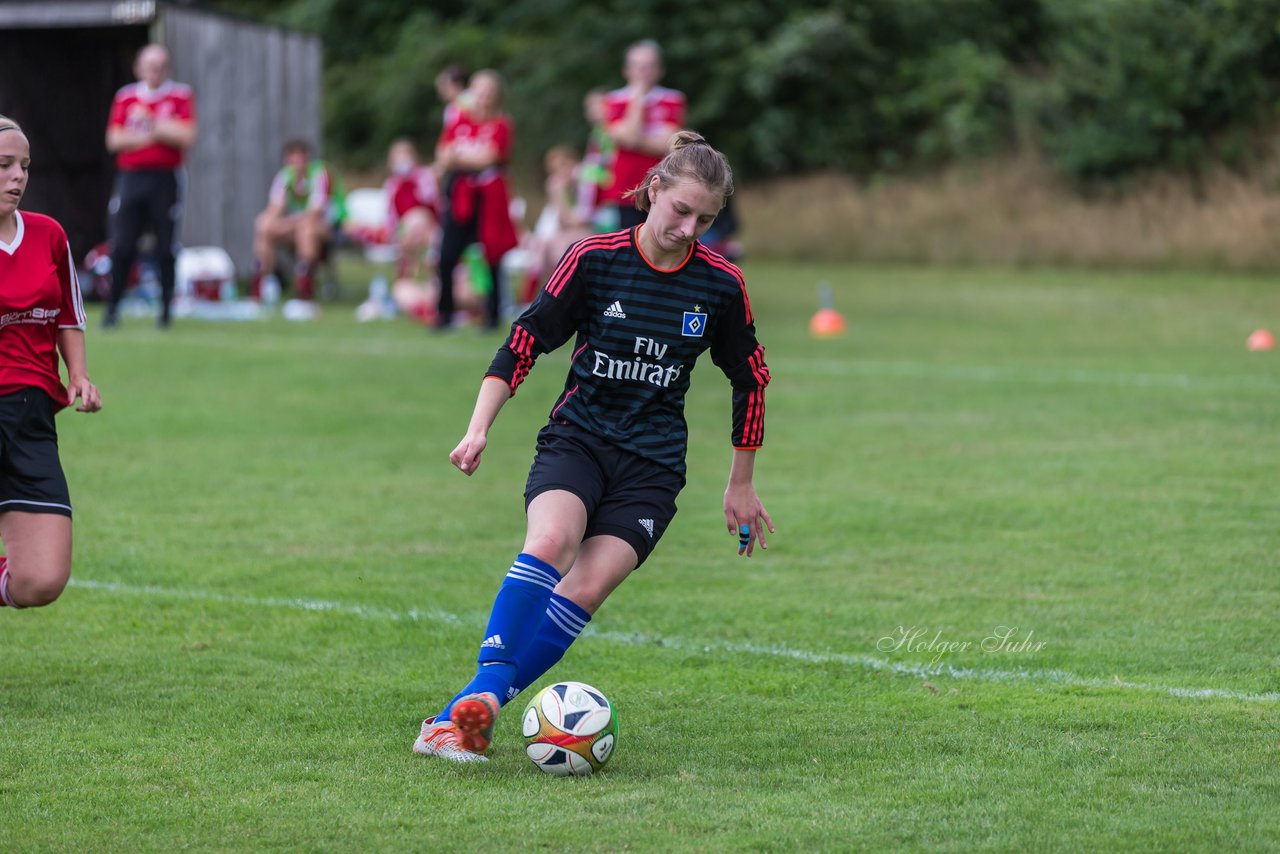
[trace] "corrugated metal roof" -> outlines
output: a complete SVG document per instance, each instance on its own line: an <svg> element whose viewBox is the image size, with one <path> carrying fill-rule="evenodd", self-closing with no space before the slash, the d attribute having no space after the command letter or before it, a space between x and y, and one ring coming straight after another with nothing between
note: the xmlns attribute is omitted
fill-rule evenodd
<svg viewBox="0 0 1280 854"><path fill-rule="evenodd" d="M35 2L11 2L0 3L0 27L13 29L26 28L125 26L147 25L156 19L160 4L153 0L39 0Z"/></svg>

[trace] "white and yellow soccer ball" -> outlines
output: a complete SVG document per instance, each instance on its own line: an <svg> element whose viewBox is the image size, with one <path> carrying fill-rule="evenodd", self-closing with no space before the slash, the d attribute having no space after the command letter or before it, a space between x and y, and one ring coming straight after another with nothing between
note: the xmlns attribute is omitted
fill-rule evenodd
<svg viewBox="0 0 1280 854"><path fill-rule="evenodd" d="M606 763L616 748L618 733L618 721L614 708L604 694L592 686L577 682L560 682L543 688L530 701L524 711L522 729L528 757L542 772L557 776L584 776L592 774Z"/></svg>

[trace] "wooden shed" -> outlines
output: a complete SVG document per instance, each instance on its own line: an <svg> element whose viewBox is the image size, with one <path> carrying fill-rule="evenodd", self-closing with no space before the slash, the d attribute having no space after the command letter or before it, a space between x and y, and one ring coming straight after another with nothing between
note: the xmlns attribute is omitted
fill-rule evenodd
<svg viewBox="0 0 1280 854"><path fill-rule="evenodd" d="M322 48L318 37L185 4L135 0L0 0L0 112L22 124L32 144L33 169L24 207L56 216L68 231L77 260L107 237L107 205L115 173L113 157L105 151L105 128L112 96L119 87L133 81L132 63L138 49L152 40L170 49L173 79L194 87L200 136L187 158L188 186L182 243L225 247L243 273L251 262L253 218L264 207L271 178L279 167L282 143L299 136L319 145Z"/></svg>

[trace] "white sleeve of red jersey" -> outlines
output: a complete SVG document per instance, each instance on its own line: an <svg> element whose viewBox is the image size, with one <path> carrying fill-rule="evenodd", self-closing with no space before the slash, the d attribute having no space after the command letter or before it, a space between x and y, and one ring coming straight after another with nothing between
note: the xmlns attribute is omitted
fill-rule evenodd
<svg viewBox="0 0 1280 854"><path fill-rule="evenodd" d="M86 329L86 316L76 266L72 257L69 242L67 242L65 256L58 252L57 273L61 289L61 310L58 318L70 318L75 322L59 322L59 329Z"/></svg>
<svg viewBox="0 0 1280 854"><path fill-rule="evenodd" d="M269 190L268 197L269 202L278 205L284 205L286 200L285 173L283 169L274 176Z"/></svg>
<svg viewBox="0 0 1280 854"><path fill-rule="evenodd" d="M330 203L330 178L328 168L315 170L307 208L313 211L327 211Z"/></svg>

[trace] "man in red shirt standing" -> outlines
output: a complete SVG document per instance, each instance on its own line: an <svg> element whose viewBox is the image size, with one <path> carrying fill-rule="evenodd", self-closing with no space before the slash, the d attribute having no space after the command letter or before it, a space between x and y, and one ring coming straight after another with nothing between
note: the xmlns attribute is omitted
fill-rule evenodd
<svg viewBox="0 0 1280 854"><path fill-rule="evenodd" d="M605 95L604 124L608 136L616 146L612 184L602 190L599 204L615 207L618 213L617 229L629 228L644 221L647 214L625 199L625 194L642 184L648 170L659 163L666 154L671 136L683 127L685 120L686 98L682 92L657 85L664 73L661 48L654 40L644 40L632 44L627 50L623 70L628 85Z"/></svg>
<svg viewBox="0 0 1280 854"><path fill-rule="evenodd" d="M156 258L162 295L159 323L162 329L170 324L170 307L175 285L175 260L185 184L184 153L196 140L197 130L194 96L189 86L169 80L169 53L162 45L152 44L142 48L135 61L134 72L139 82L120 88L113 101L106 133L106 147L116 155L118 175L109 208L112 221L112 291L103 324L109 328L118 324L118 306L126 288L137 253L137 241L144 227L149 226L156 236Z"/></svg>

